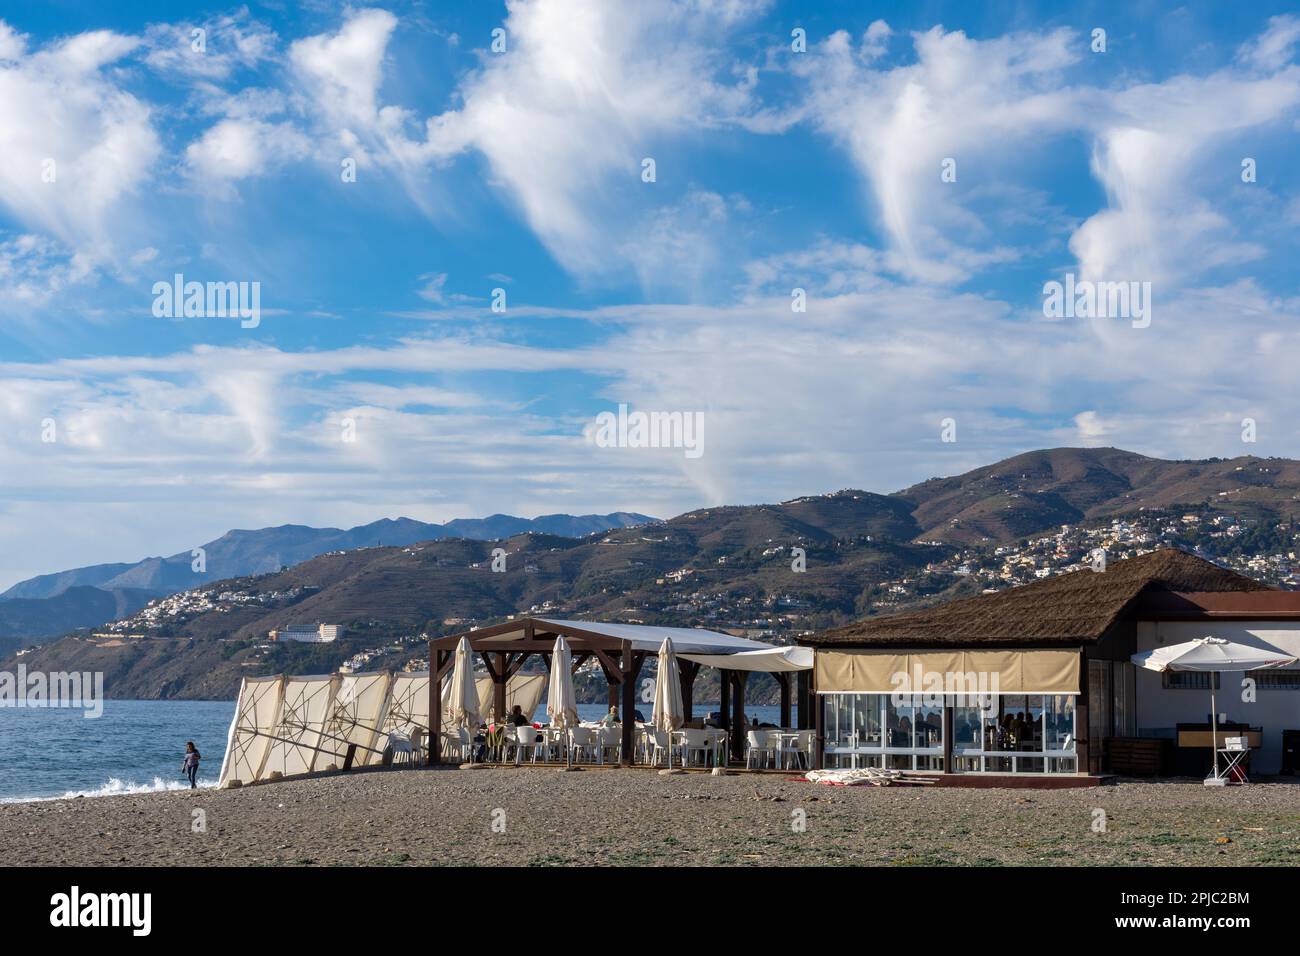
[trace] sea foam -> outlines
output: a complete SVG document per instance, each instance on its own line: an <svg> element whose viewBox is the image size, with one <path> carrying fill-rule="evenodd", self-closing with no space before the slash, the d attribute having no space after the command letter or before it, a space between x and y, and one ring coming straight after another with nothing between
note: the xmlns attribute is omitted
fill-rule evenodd
<svg viewBox="0 0 1300 956"><path fill-rule="evenodd" d="M99 787L91 790L69 790L60 795L22 796L0 798L0 803L18 803L72 799L80 797L90 798L110 796L184 790L189 789L188 781L164 780L156 775L151 783L142 784L113 777ZM215 781L199 779L199 789L215 787Z"/></svg>

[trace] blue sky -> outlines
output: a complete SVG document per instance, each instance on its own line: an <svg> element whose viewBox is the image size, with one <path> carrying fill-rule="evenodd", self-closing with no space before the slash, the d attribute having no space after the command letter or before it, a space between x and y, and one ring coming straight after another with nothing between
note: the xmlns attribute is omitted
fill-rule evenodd
<svg viewBox="0 0 1300 956"><path fill-rule="evenodd" d="M1164 457L1300 454L1295 356L1300 21L1281 4L779 3L749 0L590 4L534 0L509 4L247 5L8 3L0 30L0 424L3 431L0 586L35 572L186 549L231 528L295 522L344 526L399 514L430 520L484 514L638 510L665 516L702 505L775 500L851 486L886 491L1040 446L1108 444ZM599 448L591 438L596 414L618 406L703 415L706 452L694 460L677 449ZM1151 282L1151 326L1110 318L1048 319L1042 286L1069 273L1094 281ZM179 272L189 280L259 282L262 314L256 329L224 317L155 318L151 288ZM807 291L807 312L791 312L792 289ZM940 441L943 419L955 419L957 442ZM1246 417L1257 421L1257 442L1241 441ZM505 290L505 312L489 309L493 289ZM356 161L355 183L339 176L344 159ZM491 51L493 29L504 30L505 52Z"/></svg>

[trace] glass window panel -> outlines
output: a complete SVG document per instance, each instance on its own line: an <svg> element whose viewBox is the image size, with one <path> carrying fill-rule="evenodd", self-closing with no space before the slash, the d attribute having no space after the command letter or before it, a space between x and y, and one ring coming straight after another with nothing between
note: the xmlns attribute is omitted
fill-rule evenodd
<svg viewBox="0 0 1300 956"><path fill-rule="evenodd" d="M983 750L983 736L981 729L983 718L980 708L972 706L954 707L953 720L954 750Z"/></svg>
<svg viewBox="0 0 1300 956"><path fill-rule="evenodd" d="M881 735L881 715L882 697L887 695L873 694L861 695L863 703L861 722L860 745L867 748L878 749L882 746Z"/></svg>
<svg viewBox="0 0 1300 956"><path fill-rule="evenodd" d="M912 731L913 709L910 703L897 705L893 694L885 695L885 726L886 746L890 748L909 748L913 747L912 738Z"/></svg>
<svg viewBox="0 0 1300 956"><path fill-rule="evenodd" d="M1075 750L1075 697L1071 695L1055 695L1047 698L1046 728L1047 738L1045 750Z"/></svg>
<svg viewBox="0 0 1300 956"><path fill-rule="evenodd" d="M938 705L932 706L927 706L923 704L914 708L914 745L917 749L936 750L941 750L943 745L943 707Z"/></svg>

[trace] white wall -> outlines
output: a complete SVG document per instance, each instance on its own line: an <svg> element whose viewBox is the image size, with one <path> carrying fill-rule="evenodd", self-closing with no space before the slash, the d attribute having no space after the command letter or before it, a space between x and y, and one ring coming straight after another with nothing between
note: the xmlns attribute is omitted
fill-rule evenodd
<svg viewBox="0 0 1300 956"><path fill-rule="evenodd" d="M1233 721L1242 721L1263 729L1263 747L1251 755L1252 769L1265 774L1278 772L1281 761L1281 730L1300 729L1300 690L1257 689L1255 702L1243 702L1241 682L1246 673L1223 673L1220 678L1217 709ZM1270 645L1300 658L1300 622L1254 621L1226 622L1138 622L1136 638L1139 652L1210 636L1254 646ZM1176 690L1163 688L1161 674L1141 668L1136 668L1137 724L1140 732L1172 727L1181 722L1203 722L1210 711L1210 690Z"/></svg>

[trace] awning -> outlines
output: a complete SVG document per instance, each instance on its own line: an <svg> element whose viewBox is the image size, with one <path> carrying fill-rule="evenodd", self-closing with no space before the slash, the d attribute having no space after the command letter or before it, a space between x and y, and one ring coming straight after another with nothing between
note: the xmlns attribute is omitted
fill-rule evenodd
<svg viewBox="0 0 1300 956"><path fill-rule="evenodd" d="M723 669L779 673L811 670L814 664L814 653L812 648L787 646L719 655L715 654L693 654L679 653L677 657L703 665Z"/></svg>
<svg viewBox="0 0 1300 956"><path fill-rule="evenodd" d="M1011 694L1076 694L1080 692L1080 652L1076 650L905 651L866 649L834 651L817 649L815 657L815 685L818 693L856 692L870 693L925 692L933 688L931 674L940 675L944 693L992 693Z"/></svg>

